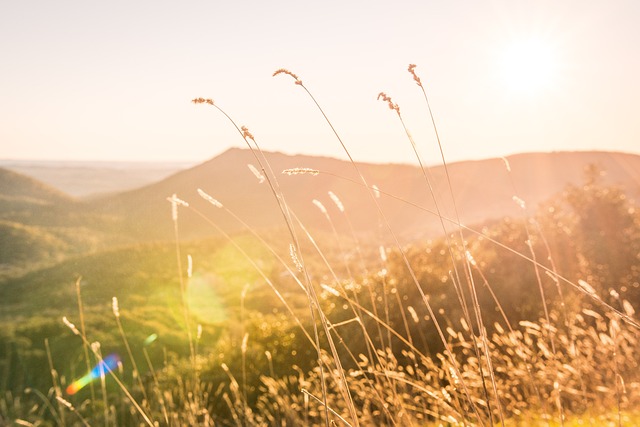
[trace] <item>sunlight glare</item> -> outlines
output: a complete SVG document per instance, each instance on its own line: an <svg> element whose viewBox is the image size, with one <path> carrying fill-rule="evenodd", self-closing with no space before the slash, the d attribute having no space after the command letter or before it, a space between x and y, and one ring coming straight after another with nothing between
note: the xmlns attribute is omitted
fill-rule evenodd
<svg viewBox="0 0 640 427"><path fill-rule="evenodd" d="M541 39L533 38L526 40L513 41L504 51L501 60L501 77L503 82L510 91L517 93L525 93L530 95L534 95L545 89L549 88L553 83L556 77L557 69L557 61L550 45Z"/></svg>

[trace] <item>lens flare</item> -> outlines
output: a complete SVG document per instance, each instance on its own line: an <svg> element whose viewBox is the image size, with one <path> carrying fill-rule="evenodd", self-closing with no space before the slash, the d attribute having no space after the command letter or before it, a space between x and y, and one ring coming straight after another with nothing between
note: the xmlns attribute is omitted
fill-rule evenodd
<svg viewBox="0 0 640 427"><path fill-rule="evenodd" d="M115 353L107 356L100 362L86 375L75 381L67 387L66 391L68 395L73 395L88 384L95 379L99 378L107 372L109 372L115 368L121 360L119 356Z"/></svg>
<svg viewBox="0 0 640 427"><path fill-rule="evenodd" d="M148 346L158 339L158 335L155 333L154 333L150 335L144 340L144 346Z"/></svg>

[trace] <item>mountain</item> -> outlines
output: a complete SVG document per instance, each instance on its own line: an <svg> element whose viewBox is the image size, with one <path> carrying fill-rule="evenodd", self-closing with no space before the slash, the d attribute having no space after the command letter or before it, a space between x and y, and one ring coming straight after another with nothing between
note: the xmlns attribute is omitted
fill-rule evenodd
<svg viewBox="0 0 640 427"><path fill-rule="evenodd" d="M100 214L121 218L117 226L120 232L144 240L173 238L170 204L165 200L174 193L227 232L240 231L244 226L223 210L216 208L198 196L197 189L201 188L254 228L276 228L284 226L282 215L266 182L260 183L246 165L251 164L260 169L252 151L244 149L230 149L215 158L145 187L92 201L91 208ZM521 154L507 157L511 170L510 174L503 159L457 162L447 166L458 212L463 223L470 224L506 216L520 216L525 213L513 200L514 195L525 201L529 215L539 203L562 191L568 184L581 185L588 165L596 165L603 173L602 184L621 186L631 199L640 200L640 155L606 152L556 152ZM275 173L288 205L307 227L329 229L331 225L311 200L318 199L327 209L338 232L349 233L349 222L358 234L384 231L374 203L350 163L330 158L265 152L264 156ZM373 164L359 163L358 166L369 185L377 185L381 191L435 212L436 206L422 172L416 166L400 164ZM403 202L383 194L379 203L394 232L406 239L435 236L443 232L436 214L422 211ZM427 172L441 213L450 218L456 217L444 166L433 166ZM190 209L180 208L179 232L182 238L200 238L216 234L215 228ZM282 169L309 168L321 171L318 175L282 175ZM333 191L344 204L348 218L341 214L328 196L328 191ZM389 238L383 232L382 239Z"/></svg>

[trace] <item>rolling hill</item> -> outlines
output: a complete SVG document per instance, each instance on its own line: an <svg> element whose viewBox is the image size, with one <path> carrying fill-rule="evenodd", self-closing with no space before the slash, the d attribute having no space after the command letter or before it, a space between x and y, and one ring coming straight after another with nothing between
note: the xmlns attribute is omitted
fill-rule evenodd
<svg viewBox="0 0 640 427"><path fill-rule="evenodd" d="M165 199L174 193L230 233L244 227L222 209L217 209L196 195L200 187L253 227L260 228L276 228L284 226L281 214L266 182L261 184L248 168L248 163L258 167L252 152L242 149L230 149L219 156L190 169L182 171L149 186L92 201L90 205L94 212L119 218L118 231L143 240L167 239L173 236L170 205ZM522 216L524 211L511 199L516 195L527 203L529 214L533 213L537 205L563 190L568 184L581 185L587 165L593 164L603 171L602 184L621 186L631 199L640 199L640 155L605 152L556 152L513 155L508 158L511 169L510 175L502 158L452 163L448 167L453 192L462 223L470 224L508 216ZM276 153L265 153L266 158L273 169L288 203L299 218L310 228L330 229L330 224L311 200L318 199L326 206L339 232L349 232L348 224L327 195L331 190L343 201L349 220L358 234L368 234L379 229L380 220L370 196L362 185L352 165L338 159ZM369 185L376 184L382 191L435 212L436 206L421 171L416 166L397 164L358 164ZM408 240L416 237L435 236L443 232L435 214L421 211L383 194L380 200L382 210L397 234ZM454 219L455 213L449 190L444 166L434 166L427 171L442 214ZM200 238L216 234L214 229L196 214L187 209L180 209L180 232L183 239ZM320 175L281 175L281 170L299 167L320 170Z"/></svg>
<svg viewBox="0 0 640 427"><path fill-rule="evenodd" d="M6 169L0 167L0 199L5 203L13 202L32 203L43 205L53 205L65 203L70 201L71 197L56 189L36 179L23 174ZM7 210L3 205L2 213Z"/></svg>
<svg viewBox="0 0 640 427"><path fill-rule="evenodd" d="M112 220L105 216L88 210L85 204L35 179L13 171L0 168L0 278L7 276L12 277L32 269L54 264L68 256L93 252L118 243L130 242L127 238L113 233L110 224Z"/></svg>

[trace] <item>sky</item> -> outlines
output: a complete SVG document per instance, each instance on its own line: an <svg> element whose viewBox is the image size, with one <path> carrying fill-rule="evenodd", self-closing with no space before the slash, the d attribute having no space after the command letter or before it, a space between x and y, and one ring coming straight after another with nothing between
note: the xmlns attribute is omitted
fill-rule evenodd
<svg viewBox="0 0 640 427"><path fill-rule="evenodd" d="M374 0L272 1L69 1L3 1L0 5L0 159L140 161L205 161L232 147L246 146L232 124L213 107L189 102L196 97L211 98L240 125L246 125L264 150L345 158L345 153L308 95L287 76L271 76L276 69L286 68L297 74L319 102L356 161L415 163L412 147L396 114L375 97L383 90L399 105L403 120L426 164L438 163L437 141L424 98L406 68L411 62L424 83L447 161L489 158L523 152L574 150L607 150L640 153L640 3L636 1L519 1L515 0L383 1Z"/></svg>

